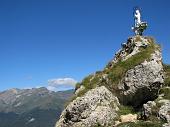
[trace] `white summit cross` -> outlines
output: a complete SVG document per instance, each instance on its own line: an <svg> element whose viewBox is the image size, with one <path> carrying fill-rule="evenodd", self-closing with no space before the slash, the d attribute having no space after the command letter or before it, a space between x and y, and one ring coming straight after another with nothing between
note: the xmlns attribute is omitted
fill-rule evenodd
<svg viewBox="0 0 170 127"><path fill-rule="evenodd" d="M141 20L141 16L140 9L139 8L135 8L134 13L134 27L133 25L132 30L136 33L134 34L142 36L143 32L147 27L147 23L146 22L142 22Z"/></svg>

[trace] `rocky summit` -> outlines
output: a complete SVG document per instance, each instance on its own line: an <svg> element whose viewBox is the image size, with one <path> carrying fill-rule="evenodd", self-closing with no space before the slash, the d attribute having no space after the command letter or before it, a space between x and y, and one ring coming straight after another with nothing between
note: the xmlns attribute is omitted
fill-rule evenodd
<svg viewBox="0 0 170 127"><path fill-rule="evenodd" d="M59 120L56 124L56 127L169 127L170 125L170 66L163 64L162 59L161 48L152 37L149 37L136 35L127 39L127 41L121 45L121 49L116 53L114 57L106 66L102 71L98 71L86 77L79 83L77 83L75 92L74 96L71 101L64 110L61 115Z"/></svg>

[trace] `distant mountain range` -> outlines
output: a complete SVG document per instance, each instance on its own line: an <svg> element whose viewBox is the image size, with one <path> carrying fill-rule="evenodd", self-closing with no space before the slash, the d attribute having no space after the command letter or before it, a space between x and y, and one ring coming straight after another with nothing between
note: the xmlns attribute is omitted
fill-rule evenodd
<svg viewBox="0 0 170 127"><path fill-rule="evenodd" d="M50 91L44 87L40 87L42 88L24 89L13 89L7 90L3 92L0 92L0 127L54 127L55 123L59 117L61 112L64 108L65 103L70 99L73 94L73 90L64 91L60 92L54 92Z"/></svg>

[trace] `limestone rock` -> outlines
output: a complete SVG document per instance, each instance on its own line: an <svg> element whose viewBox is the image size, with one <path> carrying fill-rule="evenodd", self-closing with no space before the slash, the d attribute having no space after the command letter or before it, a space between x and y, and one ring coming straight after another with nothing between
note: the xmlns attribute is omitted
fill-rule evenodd
<svg viewBox="0 0 170 127"><path fill-rule="evenodd" d="M150 101L143 105L143 110L142 114L144 118L145 116L145 119L149 118L152 114L152 116L157 115L154 117L157 117L161 120L167 123L163 124L163 127L170 127L170 100L163 99L161 100L160 100L156 103L159 103L159 105L154 102L156 101Z"/></svg>
<svg viewBox="0 0 170 127"><path fill-rule="evenodd" d="M152 110L155 106L156 108L156 103L153 101L149 101L145 104L143 104L142 118L145 119L150 118L148 117L152 115Z"/></svg>
<svg viewBox="0 0 170 127"><path fill-rule="evenodd" d="M82 85L81 84L80 88L79 88L75 91L75 95L79 95L77 94L79 93L85 89L86 88Z"/></svg>
<svg viewBox="0 0 170 127"><path fill-rule="evenodd" d="M158 50L156 50L151 56L150 60L146 60L142 63L127 71L124 77L120 83L119 82L118 88L120 92L119 98L121 103L126 104L130 104L134 106L138 106L141 104L150 100L154 100L157 96L159 88L160 89L164 82L164 72L162 62L161 52Z"/></svg>
<svg viewBox="0 0 170 127"><path fill-rule="evenodd" d="M166 122L167 123L163 124L163 127L169 127L170 125L170 100L166 97L169 96L169 92L168 92L170 89L170 87L164 87L160 90L162 91L159 96L155 101L149 101L145 104L143 106L143 113L142 111L143 118L147 119L151 116L154 116L158 118L162 121Z"/></svg>
<svg viewBox="0 0 170 127"><path fill-rule="evenodd" d="M128 114L126 115L122 115L121 114L120 119L122 123L127 122L136 122L137 120L137 114Z"/></svg>
<svg viewBox="0 0 170 127"><path fill-rule="evenodd" d="M122 44L122 49L121 49L116 53L114 59L110 62L113 63L114 63L114 64L120 61L124 61L131 57L140 52L140 48L142 47L146 48L148 45L149 44L147 39L141 36L137 36L133 37L130 37L127 41L127 42Z"/></svg>
<svg viewBox="0 0 170 127"><path fill-rule="evenodd" d="M153 39L149 37L137 36L128 39L127 42L122 44L122 48L116 53L114 59L111 61L109 63L103 71L99 71L93 74L86 77L78 86L75 92L77 98L68 105L62 113L59 120L56 124L56 127L89 127L100 126L117 125L115 118L120 118L120 116L115 112L119 110L118 106L119 102L123 105L129 105L135 108L140 108L145 102L143 114L145 117L149 117L149 115L152 115L152 108L154 108L156 102L151 102L157 98L159 89L163 86L164 82L164 72L162 62L162 55L159 47L155 44ZM122 121L136 121L137 116L125 116L124 115L125 119L122 118ZM169 116L167 118L167 113L160 112L160 114L168 120ZM161 111L165 108L163 107ZM81 95L81 97L77 96Z"/></svg>
<svg viewBox="0 0 170 127"><path fill-rule="evenodd" d="M117 97L113 96L113 94L104 86L100 86L102 87L97 87L94 89L88 91L85 95L81 97L77 97L74 101L69 104L62 113L59 120L56 124L56 127L90 127L94 126L99 125L107 126L112 123L115 117L117 116L116 111L120 110L119 109L118 107L119 103Z"/></svg>
<svg viewBox="0 0 170 127"><path fill-rule="evenodd" d="M164 125L166 127L167 125L170 125L170 99L169 102L164 103L163 105L160 107L160 110L159 110L159 117L164 120L168 123L169 123ZM165 125L166 125L166 126Z"/></svg>

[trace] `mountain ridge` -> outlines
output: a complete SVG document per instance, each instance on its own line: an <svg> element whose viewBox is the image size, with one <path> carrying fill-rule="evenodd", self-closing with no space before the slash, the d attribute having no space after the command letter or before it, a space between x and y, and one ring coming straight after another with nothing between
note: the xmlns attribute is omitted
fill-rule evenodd
<svg viewBox="0 0 170 127"><path fill-rule="evenodd" d="M0 92L0 119L1 127L39 127L39 126L43 127L50 126L48 127L53 127L60 114L64 107L65 103L69 100L73 93L73 90L70 90L61 92L56 92L50 91L46 88L44 87L40 87L42 88L22 89L14 88Z"/></svg>

